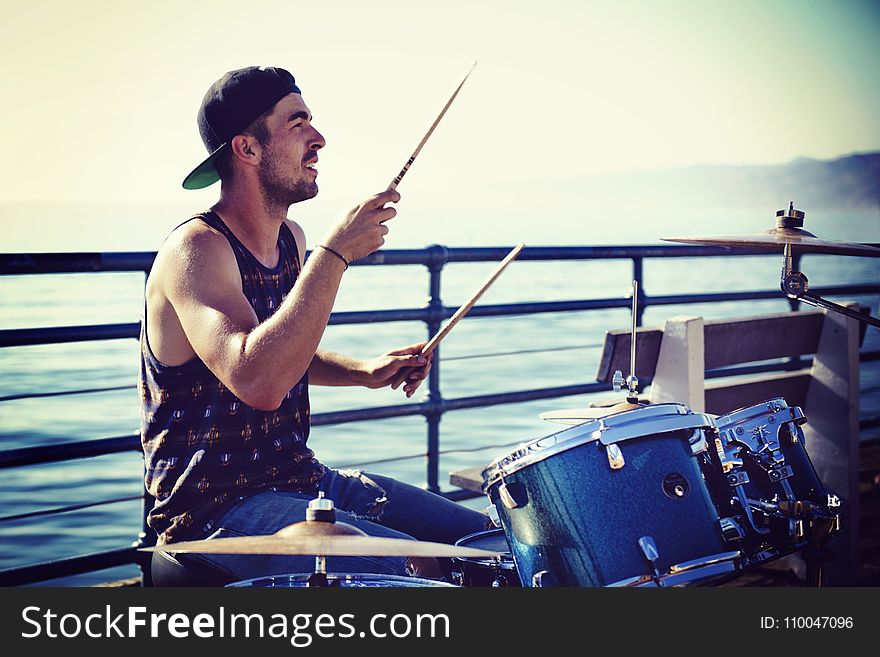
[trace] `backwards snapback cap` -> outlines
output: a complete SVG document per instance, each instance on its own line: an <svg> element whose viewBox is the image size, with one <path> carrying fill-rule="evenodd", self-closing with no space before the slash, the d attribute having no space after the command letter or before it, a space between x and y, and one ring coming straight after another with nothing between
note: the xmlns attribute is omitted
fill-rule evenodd
<svg viewBox="0 0 880 657"><path fill-rule="evenodd" d="M214 164L217 157L235 135L239 134L256 119L269 110L281 99L291 93L301 93L292 74L282 68L253 66L228 72L211 86L205 95L198 113L197 121L202 140L209 154L183 181L184 189L198 189L206 187L220 179Z"/></svg>

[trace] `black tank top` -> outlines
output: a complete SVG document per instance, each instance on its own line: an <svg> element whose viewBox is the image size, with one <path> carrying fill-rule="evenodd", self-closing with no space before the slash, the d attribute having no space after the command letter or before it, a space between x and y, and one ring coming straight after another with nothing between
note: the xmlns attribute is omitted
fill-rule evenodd
<svg viewBox="0 0 880 657"><path fill-rule="evenodd" d="M207 533L228 505L271 486L313 493L324 469L307 446L310 418L307 373L288 393L276 411L260 411L239 400L197 357L180 366L165 366L154 355L147 340L145 311L141 334L141 362L139 384L142 411L141 433L146 469L145 486L156 502L148 517L148 525L158 533L160 544ZM282 303L301 271L295 238L286 224L281 225L278 240L280 258L276 268L265 267L248 251L216 213L210 211L189 219L202 221L226 236L235 254L241 275L243 291L261 323L270 317Z"/></svg>

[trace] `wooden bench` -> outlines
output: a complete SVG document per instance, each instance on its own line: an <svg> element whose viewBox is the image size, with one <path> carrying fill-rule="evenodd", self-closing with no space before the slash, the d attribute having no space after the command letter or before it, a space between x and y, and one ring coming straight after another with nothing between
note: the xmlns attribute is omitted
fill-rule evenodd
<svg viewBox="0 0 880 657"><path fill-rule="evenodd" d="M864 337L865 324L839 314L819 310L706 321L694 316L670 318L663 328L639 328L636 333L637 347L636 375L643 384L651 382L645 393L650 403L682 402L695 411L719 415L777 397L803 409L808 421L803 427L810 457L823 484L840 497L844 512L843 532L828 545L837 553L837 561L827 567L830 582L837 584L855 583L858 567L859 375L858 348ZM607 332L596 379L610 385L615 369L629 374L631 331L617 330ZM483 464L450 473L450 484L469 490L481 491ZM756 364L782 358L791 371L741 374ZM706 379L706 370L723 373L727 367L734 376ZM801 359L812 355L812 363Z"/></svg>

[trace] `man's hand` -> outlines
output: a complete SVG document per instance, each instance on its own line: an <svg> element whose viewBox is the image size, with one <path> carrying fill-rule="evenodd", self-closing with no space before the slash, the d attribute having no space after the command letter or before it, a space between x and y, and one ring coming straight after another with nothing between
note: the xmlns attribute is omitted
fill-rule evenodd
<svg viewBox="0 0 880 657"><path fill-rule="evenodd" d="M365 257L383 246L388 229L385 223L396 215L396 208L384 206L389 203L399 202L400 196L395 190L387 190L369 198L351 210L346 215L332 230L322 243L338 252L349 262Z"/></svg>
<svg viewBox="0 0 880 657"><path fill-rule="evenodd" d="M372 389L380 388L392 385L401 370L406 370L406 377L403 383L403 389L407 397L411 397L427 376L431 368L433 359L433 353L421 356L420 352L426 342L416 344L390 351L367 363L365 368L366 378L362 385Z"/></svg>

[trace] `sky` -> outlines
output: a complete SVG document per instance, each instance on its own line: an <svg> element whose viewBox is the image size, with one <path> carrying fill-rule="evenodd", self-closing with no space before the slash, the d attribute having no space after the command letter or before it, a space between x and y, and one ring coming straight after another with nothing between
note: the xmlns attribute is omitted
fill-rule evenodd
<svg viewBox="0 0 880 657"><path fill-rule="evenodd" d="M499 195L535 180L702 164L770 164L802 157L825 158L880 149L880 2L865 0L666 0L443 1L226 1L38 0L5 5L0 27L3 103L0 138L7 154L0 162L0 201L131 204L164 203L178 207L204 208L213 202L218 190L182 191L181 179L205 154L194 120L205 89L225 71L253 64L281 66L292 71L328 145L321 154L319 181L322 190L309 211L336 213L388 185L475 59L480 63L399 189L417 207L444 193L490 207Z"/></svg>

